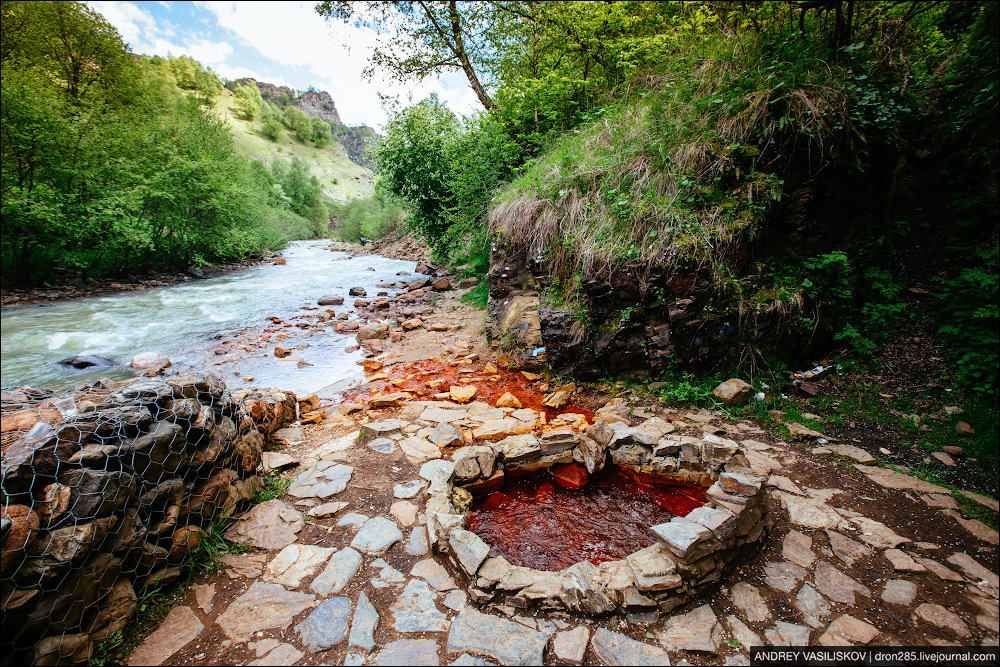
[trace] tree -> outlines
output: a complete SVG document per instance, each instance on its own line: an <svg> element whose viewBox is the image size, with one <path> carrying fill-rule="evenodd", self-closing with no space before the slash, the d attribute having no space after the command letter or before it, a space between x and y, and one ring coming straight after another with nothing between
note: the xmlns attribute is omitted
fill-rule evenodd
<svg viewBox="0 0 1000 667"><path fill-rule="evenodd" d="M366 76L370 79L376 67L386 67L400 80L420 80L447 70L462 70L482 105L488 110L496 105L480 80L482 68L488 66L498 35L492 30L497 11L496 3L486 2L459 3L455 0L435 1L430 0L350 2L342 0L324 0L315 6L317 13L328 20L338 19L348 21L355 17L362 24L382 30L399 31L408 37L382 43L374 52L371 65L366 69Z"/></svg>
<svg viewBox="0 0 1000 667"><path fill-rule="evenodd" d="M234 91L237 111L238 115L246 120L253 120L260 112L263 102L260 92L256 85L252 84L246 84L237 87Z"/></svg>

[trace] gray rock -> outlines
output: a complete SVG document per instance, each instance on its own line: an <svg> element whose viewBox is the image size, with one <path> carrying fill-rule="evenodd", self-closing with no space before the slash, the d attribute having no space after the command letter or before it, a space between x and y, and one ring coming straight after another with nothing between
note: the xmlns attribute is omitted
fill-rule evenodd
<svg viewBox="0 0 1000 667"><path fill-rule="evenodd" d="M391 454L396 448L395 443L391 439L384 437L380 437L374 439L367 443L368 447L376 452L383 454Z"/></svg>
<svg viewBox="0 0 1000 667"><path fill-rule="evenodd" d="M881 596L882 600L890 604L909 605L916 597L918 590L918 585L914 582L906 580L891 580L886 583Z"/></svg>
<svg viewBox="0 0 1000 667"><path fill-rule="evenodd" d="M374 664L378 666L394 667L398 665L425 665L438 666L440 662L438 654L437 644L434 640L426 639L400 639L387 644L376 657Z"/></svg>
<svg viewBox="0 0 1000 667"><path fill-rule="evenodd" d="M226 532L226 539L251 544L258 548L274 550L283 548L296 540L296 535L304 525L301 513L276 498L256 505Z"/></svg>
<svg viewBox="0 0 1000 667"><path fill-rule="evenodd" d="M376 438L381 437L386 437L394 433L401 433L404 428L409 422L397 419L391 419L375 422L371 422L361 425L360 434L360 438L372 437Z"/></svg>
<svg viewBox="0 0 1000 667"><path fill-rule="evenodd" d="M577 665L581 664L589 642L590 632L587 627L582 625L570 630L556 633L553 639L553 651L556 657Z"/></svg>
<svg viewBox="0 0 1000 667"><path fill-rule="evenodd" d="M307 515L318 518L327 518L334 515L341 510L348 506L348 502L337 501L335 502L324 503L309 509L306 513Z"/></svg>
<svg viewBox="0 0 1000 667"><path fill-rule="evenodd" d="M853 606L855 602L855 592L859 593L866 597L870 597L872 593L869 589L824 561L817 564L814 579L816 588L822 593L834 601Z"/></svg>
<svg viewBox="0 0 1000 667"><path fill-rule="evenodd" d="M294 665L304 654L291 644L283 643L274 648L261 658L252 662L248 663L248 667L282 667L286 665Z"/></svg>
<svg viewBox="0 0 1000 667"><path fill-rule="evenodd" d="M428 492L432 494L437 493L450 493L449 483L454 469L454 463L450 461L446 461L442 459L434 459L423 464L420 468L419 475L430 483Z"/></svg>
<svg viewBox="0 0 1000 667"><path fill-rule="evenodd" d="M367 520L352 541L350 547L371 555L382 555L394 544L402 538L402 534L396 524L390 519L379 516Z"/></svg>
<svg viewBox="0 0 1000 667"><path fill-rule="evenodd" d="M744 623L744 622L734 615L730 615L726 619L731 629L733 636L739 643L741 648L747 648L755 646L763 646L761 638Z"/></svg>
<svg viewBox="0 0 1000 667"><path fill-rule="evenodd" d="M173 608L156 630L146 638L143 642L131 655L128 661L128 665L160 665L167 661L170 657L204 631L204 626L193 611L187 605Z"/></svg>
<svg viewBox="0 0 1000 667"><path fill-rule="evenodd" d="M791 530L783 540L782 555L787 561L790 561L804 568L811 568L815 558L815 554L812 550L812 538L796 530Z"/></svg>
<svg viewBox="0 0 1000 667"><path fill-rule="evenodd" d="M923 603L917 607L915 614L915 618L922 620L927 623L940 629L948 630L956 634L958 637L963 639L969 637L971 633L967 625L959 616L940 605L935 604Z"/></svg>
<svg viewBox="0 0 1000 667"><path fill-rule="evenodd" d="M467 606L452 622L447 647L448 651L475 651L487 654L506 665L540 665L543 661L543 652L548 642L548 636L544 633L530 629L516 622L481 613Z"/></svg>
<svg viewBox="0 0 1000 667"><path fill-rule="evenodd" d="M349 647L358 647L370 652L375 646L374 634L378 627L380 619L378 614L365 593L360 592L350 631L348 643Z"/></svg>
<svg viewBox="0 0 1000 667"><path fill-rule="evenodd" d="M697 554L704 552L704 548L698 544L713 539L713 532L704 525L687 520L681 517L675 517L672 521L652 526L649 530L673 553L681 558L688 558L689 554L693 557Z"/></svg>
<svg viewBox="0 0 1000 667"><path fill-rule="evenodd" d="M416 496L429 484L423 480L417 479L407 482L394 485L393 492L394 499L410 499Z"/></svg>
<svg viewBox="0 0 1000 667"><path fill-rule="evenodd" d="M464 591L457 590L453 590L448 593L443 602L445 606L454 611L461 611L465 606L467 604L468 596Z"/></svg>
<svg viewBox="0 0 1000 667"><path fill-rule="evenodd" d="M835 555L848 566L852 566L858 560L872 553L872 548L848 538L833 530L827 529L826 533L830 542L831 548Z"/></svg>
<svg viewBox="0 0 1000 667"><path fill-rule="evenodd" d="M333 554L322 573L314 579L310 586L310 590L324 597L334 594L339 593L354 576L361 566L363 559L360 553L349 547L347 547Z"/></svg>
<svg viewBox="0 0 1000 667"><path fill-rule="evenodd" d="M448 663L449 667L483 667L492 666L496 664L478 657L475 657L465 653L450 663Z"/></svg>
<svg viewBox="0 0 1000 667"><path fill-rule="evenodd" d="M661 645L670 650L684 650L717 653L719 643L722 638L722 631L717 619L710 606L706 604L701 606L686 614L671 617L661 631L657 632L657 638Z"/></svg>
<svg viewBox="0 0 1000 667"><path fill-rule="evenodd" d="M449 539L449 544L468 576L473 577L488 554L490 549L488 545L476 534L466 530L459 530L452 533Z"/></svg>
<svg viewBox="0 0 1000 667"><path fill-rule="evenodd" d="M775 646L805 646L809 645L810 631L809 627L780 621L776 621L774 629L767 629L765 633L767 644Z"/></svg>
<svg viewBox="0 0 1000 667"><path fill-rule="evenodd" d="M431 442L440 447L450 446L455 447L461 446L465 443L462 434L457 428L450 424L441 422L433 429L427 437Z"/></svg>
<svg viewBox="0 0 1000 667"><path fill-rule="evenodd" d="M442 592L452 590L457 587L454 581L442 565L430 558L419 561L415 564L411 571L411 576L420 577L427 581L432 587Z"/></svg>
<svg viewBox="0 0 1000 667"><path fill-rule="evenodd" d="M607 665L650 666L670 665L666 652L662 648L633 640L621 634L602 628L598 628L591 639L590 644L599 660Z"/></svg>
<svg viewBox="0 0 1000 667"><path fill-rule="evenodd" d="M371 584L376 588L384 588L390 585L401 585L407 580L406 576L383 559L379 558L371 562L370 567L374 568L379 570L379 575L371 580Z"/></svg>
<svg viewBox="0 0 1000 667"><path fill-rule="evenodd" d="M344 515L339 519L336 525L338 527L343 527L360 528L364 523L368 521L369 517L366 515L351 512Z"/></svg>
<svg viewBox="0 0 1000 667"><path fill-rule="evenodd" d="M750 622L763 622L770 618L771 614L767 604L756 587L748 583L741 582L734 585L731 590L732 603L743 613L745 619Z"/></svg>
<svg viewBox="0 0 1000 667"><path fill-rule="evenodd" d="M821 628L824 624L823 619L827 617L831 612L831 608L823 596L810 585L808 583L803 585L796 598L794 604L797 609L802 613L804 621L810 626L814 628Z"/></svg>
<svg viewBox="0 0 1000 667"><path fill-rule="evenodd" d="M268 564L264 572L264 580L280 584L289 588L297 588L303 579L315 574L333 553L333 549L324 547L293 543L280 551Z"/></svg>
<svg viewBox="0 0 1000 667"><path fill-rule="evenodd" d="M302 622L298 624L297 629L303 643L310 651L315 652L329 649L343 640L347 634L349 617L351 612L351 603L349 599L344 597L337 597L326 600L321 604Z"/></svg>
<svg viewBox="0 0 1000 667"><path fill-rule="evenodd" d="M409 537L406 548L406 553L412 556L421 556L427 554L429 550L426 527L419 525L413 528Z"/></svg>
<svg viewBox="0 0 1000 667"><path fill-rule="evenodd" d="M288 494L300 498L319 498L324 499L341 492L345 489L353 474L353 467L328 461L320 461L314 469L303 473L289 486Z"/></svg>
<svg viewBox="0 0 1000 667"><path fill-rule="evenodd" d="M844 646L863 645L868 643L878 636L879 632L873 625L849 615L845 614L836 619L818 639L818 644L826 646Z"/></svg>
<svg viewBox="0 0 1000 667"><path fill-rule="evenodd" d="M716 538L723 541L729 537L737 525L738 521L738 517L733 513L725 509L703 506L689 512L684 518L690 521L698 523L710 529Z"/></svg>
<svg viewBox="0 0 1000 667"><path fill-rule="evenodd" d="M390 607L390 612L393 616L393 627L400 632L433 632L446 631L449 627L447 616L438 610L435 603L435 595L427 583L420 579L411 579L397 599Z"/></svg>
<svg viewBox="0 0 1000 667"><path fill-rule="evenodd" d="M281 585L256 581L215 620L229 639L236 641L247 642L256 632L274 628L286 629L289 625L293 617L310 607L315 599L314 596L287 590Z"/></svg>
<svg viewBox="0 0 1000 667"><path fill-rule="evenodd" d="M787 593L791 593L806 576L806 570L796 564L787 562L771 563L765 564L765 580L768 586L776 590Z"/></svg>

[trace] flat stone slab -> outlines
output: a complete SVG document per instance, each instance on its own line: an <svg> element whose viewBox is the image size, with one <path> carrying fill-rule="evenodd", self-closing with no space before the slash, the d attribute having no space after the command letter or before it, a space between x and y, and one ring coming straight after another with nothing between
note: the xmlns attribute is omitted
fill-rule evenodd
<svg viewBox="0 0 1000 667"><path fill-rule="evenodd" d="M967 625L954 613L940 605L924 603L917 607L915 614L915 618L919 619L937 628L950 631L957 635L960 638L970 637L971 633Z"/></svg>
<svg viewBox="0 0 1000 667"><path fill-rule="evenodd" d="M810 626L814 628L821 628L824 624L824 619L829 616L832 610L824 597L814 588L810 584L806 583L802 587L796 597L794 605L803 615L803 620Z"/></svg>
<svg viewBox="0 0 1000 667"><path fill-rule="evenodd" d="M369 652L375 647L374 634L380 624L380 616L365 593L360 592L356 606L348 640L349 647L357 647Z"/></svg>
<svg viewBox="0 0 1000 667"><path fill-rule="evenodd" d="M214 606L215 584L203 584L191 586L194 592L197 605L205 614L210 614Z"/></svg>
<svg viewBox="0 0 1000 667"><path fill-rule="evenodd" d="M302 658L303 653L290 644L282 643L272 649L265 655L257 660L248 663L248 667L282 667L288 665L292 665Z"/></svg>
<svg viewBox="0 0 1000 667"><path fill-rule="evenodd" d="M866 645L879 635L879 630L873 625L849 615L845 614L832 622L825 633L818 640L821 645L828 646L839 646Z"/></svg>
<svg viewBox="0 0 1000 667"><path fill-rule="evenodd" d="M449 624L446 615L437 608L435 602L436 595L425 581L418 579L411 579L404 588L402 592L389 609L393 617L393 627L400 632L442 632L448 630Z"/></svg>
<svg viewBox="0 0 1000 667"><path fill-rule="evenodd" d="M304 472L289 486L288 495L300 498L317 498L324 499L342 492L346 487L353 475L354 467L343 464L337 464L331 461L319 461L314 469Z"/></svg>
<svg viewBox="0 0 1000 667"><path fill-rule="evenodd" d="M964 577L951 569L929 558L917 557L916 561L925 567L925 569L933 573L942 580L955 581L964 581Z"/></svg>
<svg viewBox="0 0 1000 667"><path fill-rule="evenodd" d="M412 556L421 556L428 553L429 547L426 527L419 525L413 528L408 539L406 549L406 553Z"/></svg>
<svg viewBox="0 0 1000 667"><path fill-rule="evenodd" d="M744 618L750 622L763 622L771 617L770 609L757 588L747 582L741 582L734 585L731 590L731 596L733 604L742 611Z"/></svg>
<svg viewBox="0 0 1000 667"><path fill-rule="evenodd" d="M434 640L426 639L401 639L389 643L376 656L374 664L378 666L393 667L400 665L427 665L436 666L440 665L437 644Z"/></svg>
<svg viewBox="0 0 1000 667"><path fill-rule="evenodd" d="M392 504L389 509L390 513L402 527L407 527L411 526L416 522L418 510L418 506L406 500L401 500Z"/></svg>
<svg viewBox="0 0 1000 667"><path fill-rule="evenodd" d="M248 543L258 548L273 550L281 549L295 541L303 526L302 513L290 507L278 499L272 499L255 506L236 522L226 533L225 537L231 541Z"/></svg>
<svg viewBox="0 0 1000 667"><path fill-rule="evenodd" d="M334 551L333 549L309 545L301 545L293 543L282 549L266 567L263 578L267 581L280 584L288 588L297 588L300 584L302 579L313 575L318 571Z"/></svg>
<svg viewBox="0 0 1000 667"><path fill-rule="evenodd" d="M729 615L726 619L734 637L739 643L741 648L745 648L764 645L759 635L750 629L744 622L734 615Z"/></svg>
<svg viewBox="0 0 1000 667"><path fill-rule="evenodd" d="M872 548L848 538L833 530L827 530L826 533L830 542L831 548L835 555L848 566L852 566L856 561L869 555L872 553Z"/></svg>
<svg viewBox="0 0 1000 667"><path fill-rule="evenodd" d="M884 468L855 464L855 468L867 476L875 483L887 488L910 490L927 493L938 493L951 495L951 491L945 488L908 475Z"/></svg>
<svg viewBox="0 0 1000 667"><path fill-rule="evenodd" d="M391 454L396 448L395 442L388 438L380 437L374 439L367 443L367 446L375 452L383 454Z"/></svg>
<svg viewBox="0 0 1000 667"><path fill-rule="evenodd" d="M312 606L315 600L315 596L287 590L279 584L256 581L215 620L227 636L234 641L247 642L256 632L274 628L287 629L293 617Z"/></svg>
<svg viewBox="0 0 1000 667"><path fill-rule="evenodd" d="M891 604L908 605L914 601L918 592L918 585L914 582L906 580L891 580L886 583L883 591L881 595L881 599L886 602Z"/></svg>
<svg viewBox="0 0 1000 667"><path fill-rule="evenodd" d="M686 614L673 616L668 620L663 629L656 633L657 639L661 645L669 650L680 650L697 651L716 654L722 638L722 630L710 605L705 604Z"/></svg>
<svg viewBox="0 0 1000 667"><path fill-rule="evenodd" d="M831 444L827 446L837 454L853 459L859 463L868 463L875 462L877 459L865 450L856 446L843 444Z"/></svg>
<svg viewBox="0 0 1000 667"><path fill-rule="evenodd" d="M806 626L779 621L777 621L774 628L765 629L766 644L776 646L808 646L810 643L810 628Z"/></svg>
<svg viewBox="0 0 1000 667"><path fill-rule="evenodd" d="M349 527L357 529L364 525L370 518L366 515L352 512L343 515L336 523L336 527Z"/></svg>
<svg viewBox="0 0 1000 667"><path fill-rule="evenodd" d="M204 626L189 606L179 606L171 610L156 630L146 638L143 642L129 657L128 664L133 666L146 665L158 666L167 661L170 657L203 632Z"/></svg>
<svg viewBox="0 0 1000 667"><path fill-rule="evenodd" d="M347 546L333 554L322 573L314 579L309 589L323 597L339 593L355 575L363 562L363 557L359 552Z"/></svg>
<svg viewBox="0 0 1000 667"><path fill-rule="evenodd" d="M403 483L395 484L393 488L393 496L397 499L410 499L418 495L428 486L428 482L418 479Z"/></svg>
<svg viewBox="0 0 1000 667"><path fill-rule="evenodd" d="M410 436L398 442L400 448L415 465L432 459L436 459L442 456L440 448L436 445L424 438L419 436Z"/></svg>
<svg viewBox="0 0 1000 667"><path fill-rule="evenodd" d="M669 550L680 558L684 558L701 542L713 538L713 534L710 529L700 524L677 517L668 522L652 526L650 530Z"/></svg>
<svg viewBox="0 0 1000 667"><path fill-rule="evenodd" d="M787 562L768 563L765 567L765 581L767 585L776 590L788 593L793 591L805 577L807 573L805 569L794 563L785 561Z"/></svg>
<svg viewBox="0 0 1000 667"><path fill-rule="evenodd" d="M384 517L375 517L366 521L354 538L351 543L351 547L359 551L372 555L382 555L394 544L404 537L393 521Z"/></svg>
<svg viewBox="0 0 1000 667"><path fill-rule="evenodd" d="M473 651L484 653L507 665L543 665L543 653L548 642L548 635L542 632L530 629L516 622L481 613L467 606L452 622L448 637L447 650L456 652Z"/></svg>
<svg viewBox="0 0 1000 667"><path fill-rule="evenodd" d="M884 524L875 520L863 517L853 517L847 520L859 530L858 538L873 547L882 549L889 548L894 548L903 543L910 542L908 538L899 535Z"/></svg>
<svg viewBox="0 0 1000 667"><path fill-rule="evenodd" d="M790 521L801 526L817 529L837 528L842 524L843 520L841 516L824 502L813 498L805 498L782 492L778 492L783 508L789 513Z"/></svg>
<svg viewBox="0 0 1000 667"><path fill-rule="evenodd" d="M816 588L826 596L835 601L849 605L854 606L856 601L855 594L857 592L866 597L871 597L871 591L866 587L826 562L821 562L817 564L814 578Z"/></svg>
<svg viewBox="0 0 1000 667"><path fill-rule="evenodd" d="M429 492L434 493L447 492L446 486L450 479L454 470L454 462L442 460L432 460L421 465L419 472L420 477L429 482Z"/></svg>
<svg viewBox="0 0 1000 667"><path fill-rule="evenodd" d="M265 471L279 471L293 467L299 463L297 459L287 454L279 452L270 452L266 451L262 453L262 466Z"/></svg>
<svg viewBox="0 0 1000 667"><path fill-rule="evenodd" d="M348 506L348 502L338 501L333 502L323 503L310 509L305 513L309 516L317 518L327 518L335 514Z"/></svg>
<svg viewBox="0 0 1000 667"><path fill-rule="evenodd" d="M992 572L966 553L958 552L948 558L947 562L957 566L969 577L974 580L985 580L993 589L1000 588L1000 576L996 572Z"/></svg>
<svg viewBox="0 0 1000 667"><path fill-rule="evenodd" d="M608 665L660 666L670 664L665 651L659 647L634 640L621 634L602 628L598 628L591 639L591 646L600 661Z"/></svg>
<svg viewBox="0 0 1000 667"><path fill-rule="evenodd" d="M384 588L391 585L401 585L407 580L406 576L383 559L379 558L371 562L370 567L379 570L379 575L371 580L372 586L376 588Z"/></svg>
<svg viewBox="0 0 1000 667"><path fill-rule="evenodd" d="M927 569L904 552L898 549L887 549L882 553L890 562L896 571L906 571L917 572L924 571Z"/></svg>
<svg viewBox="0 0 1000 667"><path fill-rule="evenodd" d="M474 576L490 551L489 546L476 534L466 530L459 530L452 533L449 539L449 544L466 573L470 576Z"/></svg>
<svg viewBox="0 0 1000 667"><path fill-rule="evenodd" d="M370 422L361 426L360 435L362 438L369 437L384 437L394 433L401 433L403 429L407 426L409 422L397 419L391 419L374 422Z"/></svg>
<svg viewBox="0 0 1000 667"><path fill-rule="evenodd" d="M783 540L782 553L783 558L800 566L807 569L811 568L816 556L812 549L812 538L798 531L792 530L788 534Z"/></svg>
<svg viewBox="0 0 1000 667"><path fill-rule="evenodd" d="M410 572L411 576L420 577L427 581L433 588L443 592L458 588L454 581L445 568L436 561L432 559L425 559L416 563Z"/></svg>
<svg viewBox="0 0 1000 667"><path fill-rule="evenodd" d="M327 650L340 642L345 638L348 628L348 622L351 612L351 603L349 599L344 597L334 597L323 602L302 622L298 624L297 629L303 644L312 652Z"/></svg>
<svg viewBox="0 0 1000 667"><path fill-rule="evenodd" d="M226 569L226 573L229 578L234 579L239 577L256 578L262 574L268 554L264 553L248 553L246 554L227 554L222 557L222 562Z"/></svg>

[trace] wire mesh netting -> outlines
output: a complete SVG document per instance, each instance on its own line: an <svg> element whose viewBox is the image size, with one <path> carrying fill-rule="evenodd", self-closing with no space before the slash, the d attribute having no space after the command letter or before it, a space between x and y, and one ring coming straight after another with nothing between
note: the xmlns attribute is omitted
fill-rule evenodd
<svg viewBox="0 0 1000 667"><path fill-rule="evenodd" d="M2 391L2 546L0 567L2 618L0 663L45 665L87 662L95 645L128 625L142 591L178 580L190 555L220 522L246 507L262 485L260 469L264 439L295 415L295 396L289 393L240 391L236 397L211 373L137 379L119 384L103 381L63 393L25 387Z"/></svg>

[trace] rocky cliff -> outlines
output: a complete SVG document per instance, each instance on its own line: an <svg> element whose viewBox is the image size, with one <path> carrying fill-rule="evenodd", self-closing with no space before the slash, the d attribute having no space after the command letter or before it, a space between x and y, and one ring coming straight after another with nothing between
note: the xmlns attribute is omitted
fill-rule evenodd
<svg viewBox="0 0 1000 667"><path fill-rule="evenodd" d="M276 104L282 109L290 106L300 110L310 117L318 117L332 125L334 135L344 146L351 161L374 171L375 167L373 152L379 138L378 134L372 129L364 125L353 127L346 126L341 119L330 94L325 91L309 91L299 94L291 88L258 81L252 78L243 78L235 81L237 85L256 85L264 100Z"/></svg>

